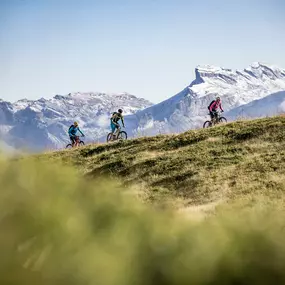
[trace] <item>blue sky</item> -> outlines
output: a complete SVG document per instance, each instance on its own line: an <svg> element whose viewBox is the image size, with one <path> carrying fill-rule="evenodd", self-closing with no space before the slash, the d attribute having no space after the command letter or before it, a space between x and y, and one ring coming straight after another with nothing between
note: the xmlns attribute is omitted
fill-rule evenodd
<svg viewBox="0 0 285 285"><path fill-rule="evenodd" d="M100 0L0 0L0 98L12 101L22 98L36 99L41 97L50 98L54 95L80 91L129 92L157 103L177 93L194 79L194 68L199 64L212 64L235 69L244 68L256 60L285 67L285 0L279 0L195 0Z"/></svg>

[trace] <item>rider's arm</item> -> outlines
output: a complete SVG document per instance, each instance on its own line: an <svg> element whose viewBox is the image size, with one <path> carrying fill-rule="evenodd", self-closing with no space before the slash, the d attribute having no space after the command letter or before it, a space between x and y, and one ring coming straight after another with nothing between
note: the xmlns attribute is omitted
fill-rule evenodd
<svg viewBox="0 0 285 285"><path fill-rule="evenodd" d="M123 127L125 127L124 123L124 119L122 115L121 118L121 119Z"/></svg>
<svg viewBox="0 0 285 285"><path fill-rule="evenodd" d="M223 107L222 109L222 104L220 102L219 106L221 111L224 112Z"/></svg>
<svg viewBox="0 0 285 285"><path fill-rule="evenodd" d="M78 128L78 131L82 134L80 135L85 136L82 131Z"/></svg>

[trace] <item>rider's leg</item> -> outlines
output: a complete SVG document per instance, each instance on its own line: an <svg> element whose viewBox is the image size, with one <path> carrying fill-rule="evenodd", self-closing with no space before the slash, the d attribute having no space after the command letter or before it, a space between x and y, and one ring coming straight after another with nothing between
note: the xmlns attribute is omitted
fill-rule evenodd
<svg viewBox="0 0 285 285"><path fill-rule="evenodd" d="M112 121L111 119L111 124L110 125L111 127L112 139L115 137L114 133L116 129L116 126Z"/></svg>
<svg viewBox="0 0 285 285"><path fill-rule="evenodd" d="M75 145L76 147L79 146L79 137L77 135L75 138Z"/></svg>
<svg viewBox="0 0 285 285"><path fill-rule="evenodd" d="M217 123L218 119L218 112L216 110L214 114L215 116L215 120Z"/></svg>
<svg viewBox="0 0 285 285"><path fill-rule="evenodd" d="M70 136L70 139L72 147L74 147L75 142L74 137Z"/></svg>
<svg viewBox="0 0 285 285"><path fill-rule="evenodd" d="M120 127L118 126L116 126L116 130L114 134L114 137L117 138L120 131Z"/></svg>

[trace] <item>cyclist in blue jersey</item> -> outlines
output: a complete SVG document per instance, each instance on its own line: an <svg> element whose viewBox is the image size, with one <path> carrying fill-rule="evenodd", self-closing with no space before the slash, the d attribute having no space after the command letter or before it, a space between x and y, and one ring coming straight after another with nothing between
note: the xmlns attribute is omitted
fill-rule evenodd
<svg viewBox="0 0 285 285"><path fill-rule="evenodd" d="M111 130L113 135L113 139L115 139L118 132L120 128L120 125L118 123L119 120L121 120L123 128L124 127L125 127L124 123L124 119L122 114L123 112L123 110L122 109L118 109L118 112L114 112L110 120Z"/></svg>
<svg viewBox="0 0 285 285"><path fill-rule="evenodd" d="M80 129L77 122L74 122L74 124L70 126L69 130L68 131L68 132L72 145L73 148L76 141L77 133L77 132L82 133L80 134L84 137L85 136L81 130Z"/></svg>

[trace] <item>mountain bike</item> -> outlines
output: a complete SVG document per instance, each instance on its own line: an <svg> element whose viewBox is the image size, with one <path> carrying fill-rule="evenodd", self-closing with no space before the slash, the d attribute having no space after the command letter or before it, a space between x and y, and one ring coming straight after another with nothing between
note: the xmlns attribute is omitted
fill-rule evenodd
<svg viewBox="0 0 285 285"><path fill-rule="evenodd" d="M84 140L83 142L80 138L80 136L76 136L75 141L75 143L73 147L75 147L84 146L85 145ZM70 143L66 145L66 148L72 148L72 144Z"/></svg>
<svg viewBox="0 0 285 285"><path fill-rule="evenodd" d="M210 121L208 120L204 122L203 127L203 128L207 128L211 127L220 123L226 123L227 121L227 119L226 118L221 116L221 112L218 111L215 117ZM210 113L209 114L210 116Z"/></svg>
<svg viewBox="0 0 285 285"><path fill-rule="evenodd" d="M117 134L114 138L112 133L108 133L107 138L107 142L119 140L127 140L127 133L125 131L121 131L121 129L119 126L119 131L117 131Z"/></svg>

